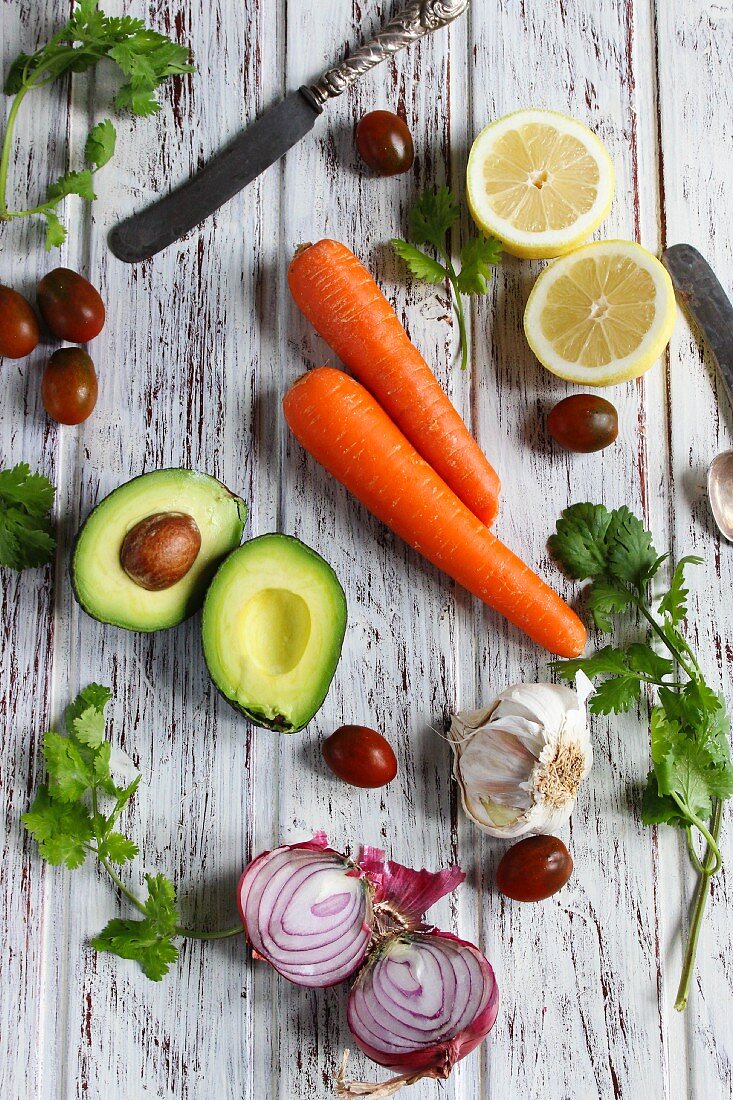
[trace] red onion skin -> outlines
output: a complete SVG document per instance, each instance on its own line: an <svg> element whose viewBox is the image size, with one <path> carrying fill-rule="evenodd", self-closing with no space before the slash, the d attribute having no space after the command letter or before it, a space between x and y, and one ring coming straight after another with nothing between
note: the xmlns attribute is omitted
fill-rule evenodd
<svg viewBox="0 0 733 1100"><path fill-rule="evenodd" d="M374 903L389 902L411 928L424 927L423 918L427 910L444 896L451 892L465 880L466 874L456 865L434 872L409 868L394 861L384 859L385 851L362 844L357 860L358 865L375 888Z"/></svg>
<svg viewBox="0 0 733 1100"><path fill-rule="evenodd" d="M417 1073L437 1079L446 1079L456 1063L468 1055L486 1036L494 1025L498 1011L499 998L497 985L493 969L488 961L474 945L449 933L433 929L427 935L437 938L448 939L459 945L473 950L478 955L482 972L493 988L486 1006L460 1034L439 1044L416 1051L411 1054L387 1054L363 1041L353 1030L351 1016L351 997L347 1008L347 1021L355 1042L366 1056L378 1064L400 1073Z"/></svg>

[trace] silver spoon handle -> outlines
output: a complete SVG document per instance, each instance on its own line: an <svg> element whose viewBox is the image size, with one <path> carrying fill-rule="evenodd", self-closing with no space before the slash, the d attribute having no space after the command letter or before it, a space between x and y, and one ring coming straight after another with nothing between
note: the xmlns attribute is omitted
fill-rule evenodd
<svg viewBox="0 0 733 1100"><path fill-rule="evenodd" d="M413 0L369 42L363 45L342 62L328 70L310 90L321 106L328 99L342 94L352 83L373 67L381 63L400 50L410 45L425 35L450 23L468 9L469 0Z"/></svg>

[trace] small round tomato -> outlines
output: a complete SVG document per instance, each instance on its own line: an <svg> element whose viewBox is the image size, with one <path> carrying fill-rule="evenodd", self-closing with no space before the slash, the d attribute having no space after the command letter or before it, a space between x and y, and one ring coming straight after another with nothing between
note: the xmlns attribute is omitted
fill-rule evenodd
<svg viewBox="0 0 733 1100"><path fill-rule="evenodd" d="M363 161L381 176L390 176L406 172L411 168L414 160L414 149L412 136L405 122L397 115L389 111L377 110L365 114L357 125L355 136L356 147Z"/></svg>
<svg viewBox="0 0 733 1100"><path fill-rule="evenodd" d="M573 860L566 846L557 838L546 835L536 835L525 838L513 845L503 856L497 869L496 882L500 892L511 899L522 902L533 902L543 900L554 894L566 884L573 872Z"/></svg>
<svg viewBox="0 0 733 1100"><path fill-rule="evenodd" d="M19 359L29 354L38 344L40 337L39 326L34 312L29 302L19 292L0 284L0 355L13 359Z"/></svg>
<svg viewBox="0 0 733 1100"><path fill-rule="evenodd" d="M69 269L57 268L49 273L39 282L37 290L39 308L48 327L53 334L61 339L84 344L98 335L105 323L105 306L98 292L84 277Z"/></svg>
<svg viewBox="0 0 733 1100"><path fill-rule="evenodd" d="M367 727L355 725L344 725L338 729L323 742L322 750L325 761L333 773L345 782L357 787L374 788L384 786L393 780L397 772L397 761L393 750L388 741L377 731Z"/></svg>
<svg viewBox="0 0 733 1100"><path fill-rule="evenodd" d="M586 453L599 451L614 442L618 434L618 414L614 406L608 401L596 395L578 394L566 398L554 406L549 415L547 423L548 430L553 438L564 448L571 451Z"/></svg>
<svg viewBox="0 0 733 1100"><path fill-rule="evenodd" d="M41 393L44 407L51 418L62 424L73 425L81 423L89 417L95 406L99 390L93 360L81 348L60 348L51 356L42 378Z"/></svg>

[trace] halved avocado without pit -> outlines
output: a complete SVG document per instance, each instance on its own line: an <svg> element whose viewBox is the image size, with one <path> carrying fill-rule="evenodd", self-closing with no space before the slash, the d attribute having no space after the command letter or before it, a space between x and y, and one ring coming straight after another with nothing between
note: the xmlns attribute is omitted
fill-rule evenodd
<svg viewBox="0 0 733 1100"><path fill-rule="evenodd" d="M347 620L346 598L334 570L320 555L294 537L281 534L265 534L247 542L229 556L219 568L206 594L202 622L204 656L213 682L228 701L256 725L284 732L295 732L303 728L321 707L333 678L341 652Z"/></svg>
<svg viewBox="0 0 733 1100"><path fill-rule="evenodd" d="M241 543L248 506L213 476L186 469L154 470L125 483L102 500L89 515L79 531L71 558L71 580L78 603L94 618L130 630L148 632L170 628L190 616L202 605L208 584L221 561ZM124 557L131 546L136 553L137 572Z"/></svg>

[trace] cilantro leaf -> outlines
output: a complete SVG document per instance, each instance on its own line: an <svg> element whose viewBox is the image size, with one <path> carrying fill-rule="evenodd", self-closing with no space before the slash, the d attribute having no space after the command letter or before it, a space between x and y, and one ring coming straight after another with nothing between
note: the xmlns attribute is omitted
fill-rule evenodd
<svg viewBox="0 0 733 1100"><path fill-rule="evenodd" d="M51 864L65 864L70 870L81 866L86 858L87 846L94 836L92 820L85 806L79 802L63 803L53 797L46 785L41 785L29 810L21 816L22 823L38 843L41 856Z"/></svg>
<svg viewBox="0 0 733 1100"><path fill-rule="evenodd" d="M153 921L147 918L140 920L115 918L109 921L103 930L90 941L91 947L100 952L109 952L122 958L139 962L144 973L150 980L159 981L169 972L171 966L177 961L179 954L177 947L172 943L170 937L160 933Z"/></svg>
<svg viewBox="0 0 733 1100"><path fill-rule="evenodd" d="M607 714L614 713L625 713L639 702L641 686L639 678L631 673L626 675L610 677L595 686L595 692L590 701L589 706L593 713Z"/></svg>
<svg viewBox="0 0 733 1100"><path fill-rule="evenodd" d="M128 109L134 114L140 117L148 117L158 112L160 107L152 88L136 86L133 82L122 85L115 97L114 104L118 110Z"/></svg>
<svg viewBox="0 0 733 1100"><path fill-rule="evenodd" d="M31 474L28 464L21 463L10 469L0 471L0 503L6 506L11 505L21 506L30 516L43 517L53 505L55 490L46 477L37 473Z"/></svg>
<svg viewBox="0 0 733 1100"><path fill-rule="evenodd" d="M5 95L14 95L21 90L24 84L28 67L32 64L33 58L28 54L21 52L12 63L9 69L3 88Z"/></svg>
<svg viewBox="0 0 733 1100"><path fill-rule="evenodd" d="M668 616L671 623L675 625L686 619L688 591L684 584L685 580L684 573L686 565L703 565L703 559L697 556L685 556L678 562L672 576L669 590L662 598L659 605L659 612Z"/></svg>
<svg viewBox="0 0 733 1100"><path fill-rule="evenodd" d="M630 668L655 680L661 680L666 676L672 675L674 671L674 661L658 653L645 643L633 643L627 647L626 652Z"/></svg>
<svg viewBox="0 0 733 1100"><path fill-rule="evenodd" d="M689 820L670 796L660 794L658 786L656 771L652 770L649 774L642 798L642 822L647 825L654 825L665 824L676 827L685 827L689 826Z"/></svg>
<svg viewBox="0 0 733 1100"><path fill-rule="evenodd" d="M404 240L396 238L390 241L396 253L407 263L410 271L415 277L434 285L444 282L448 277L448 272L441 264Z"/></svg>
<svg viewBox="0 0 733 1100"><path fill-rule="evenodd" d="M67 235L67 230L53 210L45 209L41 212L46 220L45 250L50 251L56 247L60 247L65 242Z"/></svg>
<svg viewBox="0 0 733 1100"><path fill-rule="evenodd" d="M119 832L113 831L108 834L105 838L101 853L114 863L123 864L133 858L138 854L139 850L137 845Z"/></svg>
<svg viewBox="0 0 733 1100"><path fill-rule="evenodd" d="M609 674L622 675L627 674L629 667L628 662L624 651L610 646L605 646L589 656L566 660L552 662L551 665L564 680L573 681L577 672L582 671L591 679L599 675Z"/></svg>
<svg viewBox="0 0 733 1100"><path fill-rule="evenodd" d="M461 249L461 269L456 280L456 288L459 293L470 294L485 294L488 289L488 283L492 275L492 268L500 262L502 249L501 243L495 238L482 235L465 241Z"/></svg>
<svg viewBox="0 0 733 1100"><path fill-rule="evenodd" d="M612 615L620 613L628 608L632 601L632 597L628 590L605 578L597 578L593 583L588 593L587 604L597 628L603 632L609 632L613 629Z"/></svg>
<svg viewBox="0 0 733 1100"><path fill-rule="evenodd" d="M146 911L150 917L160 929L172 934L177 926L178 918L175 889L171 881L161 873L153 876L147 874L146 879L148 890L148 898L145 904Z"/></svg>
<svg viewBox="0 0 733 1100"><path fill-rule="evenodd" d="M556 532L549 540L548 544L551 554L568 575L579 580L602 576L607 570L607 550L605 540L612 516L604 506L587 503L578 503L564 510L556 526Z"/></svg>
<svg viewBox="0 0 733 1100"><path fill-rule="evenodd" d="M44 737L44 755L50 782L50 790L54 798L66 802L78 801L94 784L94 767L86 760L73 740L50 730Z"/></svg>
<svg viewBox="0 0 733 1100"><path fill-rule="evenodd" d="M642 589L657 570L663 559L659 558L652 542L652 537L643 524L625 505L613 512L605 536L607 572L615 579L629 583L638 589Z"/></svg>
<svg viewBox="0 0 733 1100"><path fill-rule="evenodd" d="M93 201L96 197L93 187L92 174L89 168L75 172L71 172L61 177L48 187L47 198L48 202L57 202L69 195L75 194L88 201Z"/></svg>
<svg viewBox="0 0 733 1100"><path fill-rule="evenodd" d="M457 201L448 187L444 185L438 189L423 191L409 213L408 220L410 235L416 244L430 244L439 252L444 249L446 234L458 220L459 212Z"/></svg>
<svg viewBox="0 0 733 1100"><path fill-rule="evenodd" d="M178 950L171 940L177 934L178 918L175 902L175 890L172 883L162 873L155 876L146 875L148 897L144 905L146 916L141 920L111 920L102 932L90 942L97 951L108 951L124 958L139 961L146 976L152 980L157 981L167 974L171 965L178 959Z"/></svg>
<svg viewBox="0 0 733 1100"><path fill-rule="evenodd" d="M89 133L85 147L85 161L97 170L104 166L114 155L116 143L116 131L110 119L105 119L94 127Z"/></svg>
<svg viewBox="0 0 733 1100"><path fill-rule="evenodd" d="M85 688L65 711L65 723L68 734L92 748L98 748L104 739L105 727L104 709L113 695L109 688L93 683Z"/></svg>
<svg viewBox="0 0 733 1100"><path fill-rule="evenodd" d="M10 469L0 471L0 565L20 571L26 568L46 564L52 559L56 545L51 530L51 524L47 514L53 504L54 490L50 483L43 475L30 473L29 465L21 463Z"/></svg>

